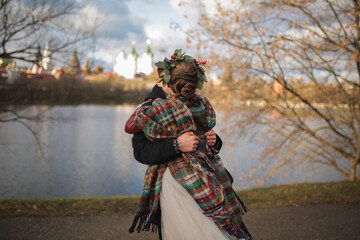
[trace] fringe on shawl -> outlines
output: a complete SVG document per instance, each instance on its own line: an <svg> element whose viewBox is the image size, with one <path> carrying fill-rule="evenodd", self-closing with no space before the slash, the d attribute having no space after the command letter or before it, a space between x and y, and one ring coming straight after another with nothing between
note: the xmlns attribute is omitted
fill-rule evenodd
<svg viewBox="0 0 360 240"><path fill-rule="evenodd" d="M135 216L132 224L130 228L129 229L129 233L133 233L135 230L139 233L142 231L151 231L156 233L161 230L161 210L159 207L156 212L157 213L151 213L147 215Z"/></svg>
<svg viewBox="0 0 360 240"><path fill-rule="evenodd" d="M244 223L242 223L240 227L243 232L245 236L245 240L246 239L252 240L253 238L251 234L249 232Z"/></svg>
<svg viewBox="0 0 360 240"><path fill-rule="evenodd" d="M243 234L245 238L245 239L250 240L254 239L253 238L252 236L246 227L243 221L240 226L240 230ZM241 205L242 207L241 209L240 207L241 215L244 215L246 211L247 213L249 210L244 203L239 197L234 190L234 194Z"/></svg>

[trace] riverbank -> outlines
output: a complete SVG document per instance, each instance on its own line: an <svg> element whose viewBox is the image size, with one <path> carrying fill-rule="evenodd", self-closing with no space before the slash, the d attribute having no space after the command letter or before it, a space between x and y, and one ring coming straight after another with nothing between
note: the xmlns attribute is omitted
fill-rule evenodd
<svg viewBox="0 0 360 240"><path fill-rule="evenodd" d="M127 103L136 104L140 103L152 88L155 81L143 80L139 80L135 81L116 78L108 78L103 75L95 75L90 79L83 79L69 75L56 80L51 78L45 79L29 79L25 78L19 79L11 84L0 80L0 101L5 106L43 105L53 106L60 105L96 104L122 104Z"/></svg>
<svg viewBox="0 0 360 240"><path fill-rule="evenodd" d="M360 203L360 182L351 182L345 181L343 182L317 183L308 183L284 185L277 185L269 187L264 187L247 190L237 191L238 195L246 204L248 208L254 209L306 205L314 204L337 203ZM51 217L74 216L97 216L119 214L134 214L139 200L139 196L116 196L114 197L73 198L69 199L53 199L49 200L37 199L5 200L0 200L0 218L25 217Z"/></svg>

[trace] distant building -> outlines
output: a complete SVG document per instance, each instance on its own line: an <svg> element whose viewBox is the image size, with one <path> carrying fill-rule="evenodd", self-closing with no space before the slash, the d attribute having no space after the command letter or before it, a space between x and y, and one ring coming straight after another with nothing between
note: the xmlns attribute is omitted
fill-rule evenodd
<svg viewBox="0 0 360 240"><path fill-rule="evenodd" d="M85 74L87 74L91 72L90 66L88 62L88 58L86 56L83 64L81 68L82 72Z"/></svg>
<svg viewBox="0 0 360 240"><path fill-rule="evenodd" d="M49 48L49 44L48 41L46 41L42 57L41 65L44 70L51 70L52 67L51 62L51 52Z"/></svg>
<svg viewBox="0 0 360 240"><path fill-rule="evenodd" d="M148 76L153 70L153 55L151 51L150 46L151 41L149 39L146 41L147 45L146 51L139 57L136 51L135 46L135 42L132 43L132 48L131 52L126 56L125 52L123 51L120 52L117 57L113 69L114 72L119 75L129 79L133 79L136 74L142 73Z"/></svg>
<svg viewBox="0 0 360 240"><path fill-rule="evenodd" d="M278 96L284 94L284 86L277 81L274 81L273 84L273 90L272 95L274 96Z"/></svg>
<svg viewBox="0 0 360 240"><path fill-rule="evenodd" d="M41 48L42 47L38 46L36 55L35 56L35 62L32 67L31 69L31 73L39 74L43 72L45 69L45 71L49 71L52 69L51 58L51 52L49 48L49 44L47 40L42 54L41 52Z"/></svg>
<svg viewBox="0 0 360 240"><path fill-rule="evenodd" d="M42 66L42 58L41 49L39 45L38 45L36 54L35 55L35 61L32 67L31 72L31 73L36 74L40 74L42 71L43 70L41 64Z"/></svg>
<svg viewBox="0 0 360 240"><path fill-rule="evenodd" d="M71 71L79 73L77 72L80 72L80 64L78 58L76 49L74 49L73 56L71 61L70 66Z"/></svg>

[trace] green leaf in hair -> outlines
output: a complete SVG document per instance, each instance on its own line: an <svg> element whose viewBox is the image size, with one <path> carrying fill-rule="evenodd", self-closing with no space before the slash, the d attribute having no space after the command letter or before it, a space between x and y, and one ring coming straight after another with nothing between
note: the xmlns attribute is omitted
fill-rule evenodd
<svg viewBox="0 0 360 240"><path fill-rule="evenodd" d="M197 68L197 78L198 80L197 87L200 91L203 87L203 83L207 81L205 73L203 66L205 66L206 62L207 61L198 61L190 56L185 54L181 49L176 49L170 59L169 59L165 57L163 61L160 61L154 64L159 68L164 68L165 70L164 78L161 80L164 87L170 81L171 77L170 73L172 69L176 67L177 64L184 61L185 62L193 64L191 65Z"/></svg>

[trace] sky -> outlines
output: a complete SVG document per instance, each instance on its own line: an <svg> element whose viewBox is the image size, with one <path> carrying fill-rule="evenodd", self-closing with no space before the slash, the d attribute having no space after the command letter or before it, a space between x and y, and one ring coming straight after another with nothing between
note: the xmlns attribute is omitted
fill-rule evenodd
<svg viewBox="0 0 360 240"><path fill-rule="evenodd" d="M111 71L116 57L121 50L124 50L126 54L129 53L132 47L132 42L135 41L135 47L138 54L142 54L146 49L146 39L151 39L151 48L154 54L154 61L162 60L165 56L170 57L173 51L177 48L181 48L191 55L195 52L187 48L185 30L189 28L189 21L183 16L185 8L178 6L179 0L92 0L84 2L87 6L83 9L83 13L88 15L88 18L95 18L100 19L101 25L97 32L97 48L89 52L89 57L101 62L105 70ZM182 28L180 30L170 26L175 23Z"/></svg>

